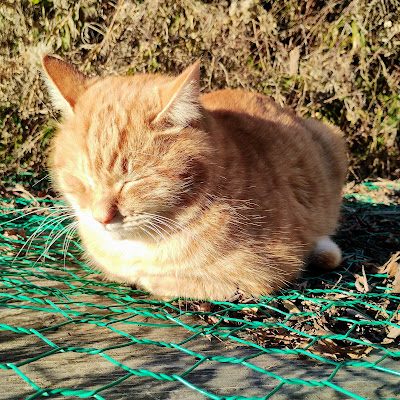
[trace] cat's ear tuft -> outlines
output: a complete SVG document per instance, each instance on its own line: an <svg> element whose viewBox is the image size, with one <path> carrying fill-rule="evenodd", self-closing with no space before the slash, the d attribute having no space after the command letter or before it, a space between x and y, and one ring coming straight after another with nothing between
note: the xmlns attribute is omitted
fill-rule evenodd
<svg viewBox="0 0 400 400"><path fill-rule="evenodd" d="M189 67L173 81L159 87L158 89L162 107L162 111L155 118L152 123L153 126L159 126L173 129L181 129L192 124L196 121L200 120L202 116L199 98L200 84L199 86L200 70L200 60L197 60L194 64Z"/></svg>
<svg viewBox="0 0 400 400"><path fill-rule="evenodd" d="M89 78L85 75L77 70L70 64L53 56L45 55L42 58L42 63L45 74L45 79L52 99L53 105L67 115L72 115L73 113L74 107L79 97L85 90L85 83Z"/></svg>

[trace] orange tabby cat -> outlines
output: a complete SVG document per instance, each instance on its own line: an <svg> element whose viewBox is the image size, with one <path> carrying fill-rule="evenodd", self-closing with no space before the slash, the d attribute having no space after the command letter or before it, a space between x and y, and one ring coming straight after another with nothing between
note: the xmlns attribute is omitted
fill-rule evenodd
<svg viewBox="0 0 400 400"><path fill-rule="evenodd" d="M186 297L202 299L227 299L239 289L245 293L257 296L282 288L286 282L298 277L306 261L312 260L325 269L335 268L341 260L340 248L329 239L337 225L343 185L347 166L344 141L339 130L313 119L302 119L264 95L235 90L224 90L199 96L199 61L176 77L157 75L139 75L126 77L88 78L63 61L50 56L44 56L43 64L55 105L63 111L65 119L53 141L51 164L52 177L57 189L74 209L79 223L79 233L89 261L96 268L102 270L109 279L139 286L159 297Z"/></svg>

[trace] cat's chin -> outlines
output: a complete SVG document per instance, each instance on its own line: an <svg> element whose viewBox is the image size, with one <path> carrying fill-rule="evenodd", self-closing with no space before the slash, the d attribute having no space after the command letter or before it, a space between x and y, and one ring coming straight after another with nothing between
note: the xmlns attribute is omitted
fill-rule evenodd
<svg viewBox="0 0 400 400"><path fill-rule="evenodd" d="M141 229L139 224L132 223L128 224L120 217L115 218L112 222L104 225L97 221L93 218L90 212L84 211L77 209L77 214L80 224L87 227L91 232L97 232L102 235L106 234L106 236L113 240L134 240L140 238L144 235L144 231Z"/></svg>
<svg viewBox="0 0 400 400"><path fill-rule="evenodd" d="M139 227L134 227L130 226L129 228L124 227L123 225L118 224L118 226L116 226L112 224L107 224L107 225L103 227L103 230L109 234L112 239L117 240L122 240L137 239L142 236L143 232L142 231Z"/></svg>
<svg viewBox="0 0 400 400"><path fill-rule="evenodd" d="M127 240L135 238L133 237L135 236L131 233L124 230L112 230L112 231L105 229L105 230L111 238L111 239L116 240Z"/></svg>

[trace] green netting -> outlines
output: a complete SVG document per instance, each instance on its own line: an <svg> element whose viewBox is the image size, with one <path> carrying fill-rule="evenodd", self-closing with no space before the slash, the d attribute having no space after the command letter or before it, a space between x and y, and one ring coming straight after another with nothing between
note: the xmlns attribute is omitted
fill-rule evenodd
<svg viewBox="0 0 400 400"><path fill-rule="evenodd" d="M343 223L337 239L346 254L341 270L320 276L309 274L290 287L272 296L259 299L233 299L229 302L156 301L145 293L129 287L103 281L101 274L90 269L82 260L79 240L70 233L64 234L62 230L69 222L53 200L6 197L1 201L0 230L0 382L13 382L8 399L60 397L107 399L116 398L162 398L162 392L152 395L149 388L157 386L173 393L169 398L254 399L282 398L299 399L313 394L319 398L366 398L362 384L351 386L352 379L368 376L367 386L376 382L377 388L368 398L395 398L399 396L400 368L395 362L400 356L398 345L400 329L400 276L398 272L400 207L359 202L350 195L343 207ZM243 379L244 385L232 386L232 375L234 380Z"/></svg>

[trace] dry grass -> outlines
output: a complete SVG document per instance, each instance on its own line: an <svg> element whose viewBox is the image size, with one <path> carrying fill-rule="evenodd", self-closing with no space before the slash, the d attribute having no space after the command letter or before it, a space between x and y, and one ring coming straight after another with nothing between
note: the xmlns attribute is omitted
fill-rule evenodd
<svg viewBox="0 0 400 400"><path fill-rule="evenodd" d="M238 1L164 0L132 1L84 0L3 0L0 9L0 130L0 157L4 159L0 171L4 174L43 170L46 148L54 128L53 119L58 116L52 111L39 73L35 48L46 49L70 61L88 74L132 74L142 72L177 72L202 55L202 84L204 92L224 87L243 88L269 94L280 103L296 109L298 113L330 121L342 128L349 144L351 161L350 179L361 179L373 176L395 178L400 172L400 153L397 134L400 120L399 70L397 66L400 53L400 10L398 1L384 0L376 1L364 0L342 1L295 0L275 1L247 0Z"/></svg>

